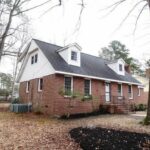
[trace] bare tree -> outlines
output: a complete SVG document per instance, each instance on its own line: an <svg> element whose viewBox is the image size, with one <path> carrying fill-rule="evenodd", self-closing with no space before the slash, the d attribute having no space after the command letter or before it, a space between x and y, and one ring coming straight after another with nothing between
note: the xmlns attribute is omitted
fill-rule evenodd
<svg viewBox="0 0 150 150"><path fill-rule="evenodd" d="M27 19L24 18L27 18L24 13L28 11L30 11L37 8L47 4L53 0L48 0L42 3L37 5L30 8L25 9L25 4L26 4L32 1L33 0L0 0L0 61L4 51L4 55L10 55L14 56L15 54L16 53L11 54L8 52L12 46L16 44L16 42L14 36L16 34L19 32L21 32L20 29L23 26L27 23ZM58 1L61 6L61 0L58 0Z"/></svg>
<svg viewBox="0 0 150 150"><path fill-rule="evenodd" d="M17 78L18 68L18 60L24 47L28 44L31 39L31 34L29 34L28 27L24 26L23 31L22 33L21 31L21 33L17 35L17 38L16 36L18 43L19 41L18 46L18 47L13 50L17 50L12 53L15 54L15 60L13 68L13 73L12 88L12 98L13 98L15 90L16 76ZM10 57L10 52L9 55Z"/></svg>

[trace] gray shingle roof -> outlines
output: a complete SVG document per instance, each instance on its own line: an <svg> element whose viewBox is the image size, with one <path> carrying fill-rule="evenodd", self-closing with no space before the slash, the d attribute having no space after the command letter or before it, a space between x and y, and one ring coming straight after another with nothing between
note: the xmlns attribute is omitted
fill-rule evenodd
<svg viewBox="0 0 150 150"><path fill-rule="evenodd" d="M81 67L79 67L67 64L64 60L56 51L62 47L44 42L36 39L33 39L45 55L49 61L56 71L60 71L69 73L73 73L88 76L92 76L101 78L105 78L109 79L122 81L135 83L137 84L141 84L140 82L133 77L128 73L126 71L125 76L119 75L113 71L113 70L108 67L104 59L98 57L83 53L81 53Z"/></svg>

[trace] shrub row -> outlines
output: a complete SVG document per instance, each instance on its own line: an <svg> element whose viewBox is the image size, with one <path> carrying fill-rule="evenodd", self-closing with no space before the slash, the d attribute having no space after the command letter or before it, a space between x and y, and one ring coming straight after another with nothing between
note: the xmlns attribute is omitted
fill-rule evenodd
<svg viewBox="0 0 150 150"><path fill-rule="evenodd" d="M147 109L147 105L143 104L137 104L139 105L133 104L130 106L130 110L133 111L145 111Z"/></svg>

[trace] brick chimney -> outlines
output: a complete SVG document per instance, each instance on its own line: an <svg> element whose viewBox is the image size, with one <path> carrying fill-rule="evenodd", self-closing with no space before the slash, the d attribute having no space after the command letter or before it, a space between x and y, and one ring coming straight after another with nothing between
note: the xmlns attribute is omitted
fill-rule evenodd
<svg viewBox="0 0 150 150"><path fill-rule="evenodd" d="M131 70L130 65L126 64L125 66L125 70L127 73L131 73Z"/></svg>
<svg viewBox="0 0 150 150"><path fill-rule="evenodd" d="M146 78L149 78L150 76L150 68L148 69L146 69Z"/></svg>

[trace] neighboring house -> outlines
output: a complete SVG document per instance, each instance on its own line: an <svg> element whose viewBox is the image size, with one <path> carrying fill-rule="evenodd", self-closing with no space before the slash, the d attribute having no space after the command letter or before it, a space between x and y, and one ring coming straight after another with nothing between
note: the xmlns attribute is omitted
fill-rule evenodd
<svg viewBox="0 0 150 150"><path fill-rule="evenodd" d="M135 78L142 83L143 87L144 90L143 95L141 99L138 99L137 104L147 104L148 102L148 97L149 85L149 81L148 77L145 76L145 77L137 75L134 75L134 79Z"/></svg>
<svg viewBox="0 0 150 150"><path fill-rule="evenodd" d="M114 112L127 112L128 104L135 103L139 99L141 99L143 91L141 87L141 83L134 78L125 69L125 62L121 59L111 62L109 62L98 57L87 54L81 52L81 47L77 44L71 44L67 46L63 47L58 46L34 39L33 39L27 47L18 61L22 61L22 65L17 79L20 84L20 99L25 103L32 103L34 110L39 110L46 114L57 115L84 113L91 112L98 109L100 105L105 105L109 106L109 111Z"/></svg>

